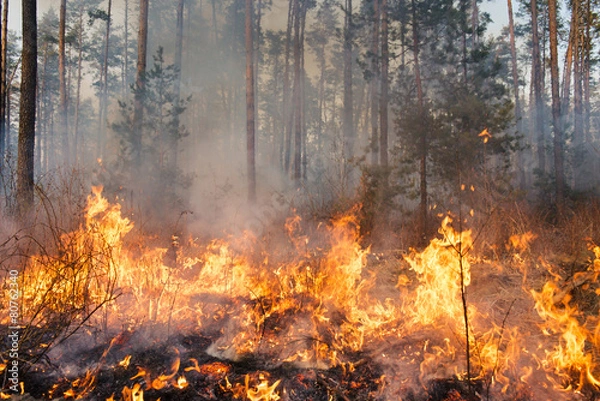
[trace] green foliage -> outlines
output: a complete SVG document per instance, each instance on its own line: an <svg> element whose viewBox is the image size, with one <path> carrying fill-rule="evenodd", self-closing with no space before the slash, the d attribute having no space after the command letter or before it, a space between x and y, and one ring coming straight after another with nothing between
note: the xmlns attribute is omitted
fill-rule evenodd
<svg viewBox="0 0 600 401"><path fill-rule="evenodd" d="M421 162L425 153L427 189L428 199L444 202L460 196L461 187L465 184L492 191L506 192L509 180L510 157L517 148L517 137L513 134L512 125L514 120L513 107L508 89L506 67L492 50L497 45L480 37L485 30L486 15L474 31L470 17L470 3L434 2L426 0L406 3L409 16L414 16L418 25L418 53L424 102L422 106L418 105L415 72L411 66L397 71L395 94L393 100L396 107L396 127L399 140L396 169L401 181L405 184L402 191L407 200L416 201L419 197ZM412 54L415 46L410 26L405 38L405 44ZM407 17L400 15L398 7L393 16L400 19Z"/></svg>
<svg viewBox="0 0 600 401"><path fill-rule="evenodd" d="M180 121L180 116L185 110L190 98L180 99L177 90L179 72L174 65L165 65L162 48L158 48L152 67L144 77L144 88L134 87L132 93L142 99L144 114L142 125L142 145L141 152L142 166L134 166L134 126L133 115L134 103L133 99L128 102L120 101L121 120L111 125L119 142L118 157L115 163L113 177L118 178L111 183L113 190L125 184L128 188L143 191L149 202L148 208L150 213L176 206L180 212L184 202L182 192L190 183L190 177L185 176L177 169L178 144L188 133ZM143 177L136 176L143 170Z"/></svg>
<svg viewBox="0 0 600 401"><path fill-rule="evenodd" d="M103 10L99 9L95 8L97 9L89 10L88 13L88 19L89 17L88 23L91 27L93 24L95 20L100 20L105 22L109 21L109 16L107 12Z"/></svg>
<svg viewBox="0 0 600 401"><path fill-rule="evenodd" d="M361 236L369 236L373 238L382 233L389 233L390 225L389 217L392 210L396 207L395 202L397 196L402 193L402 188L398 185L392 184L390 179L391 171L391 167L375 166L362 166L362 171L359 192L359 201L362 206L360 216L360 224Z"/></svg>

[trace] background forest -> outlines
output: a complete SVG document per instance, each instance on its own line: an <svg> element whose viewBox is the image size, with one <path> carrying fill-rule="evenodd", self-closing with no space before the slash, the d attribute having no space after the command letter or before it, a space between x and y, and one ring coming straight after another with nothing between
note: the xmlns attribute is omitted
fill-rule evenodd
<svg viewBox="0 0 600 401"><path fill-rule="evenodd" d="M598 6L593 0L508 2L509 24L495 37L486 32L491 19L477 0L315 0L177 0L130 1L68 0L36 17L35 1L23 9L25 38L7 30L8 1L4 0L2 89L0 109L0 198L4 215L17 215L40 199L88 193L90 184L98 184L146 224L174 228L184 218L217 232L225 228L262 230L278 211L292 206L322 217L360 202L363 235L393 229L421 242L436 232L439 212L473 213L482 223L500 209L523 207L534 217L553 224L565 221L598 195L600 159L597 69ZM36 67L34 87L26 85L27 64ZM35 114L19 112L24 99L34 105ZM26 56L33 39L37 53Z"/></svg>

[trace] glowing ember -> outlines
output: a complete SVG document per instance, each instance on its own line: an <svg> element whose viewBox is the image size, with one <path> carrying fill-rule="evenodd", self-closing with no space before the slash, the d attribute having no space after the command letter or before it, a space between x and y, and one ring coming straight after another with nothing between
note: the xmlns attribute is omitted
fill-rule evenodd
<svg viewBox="0 0 600 401"><path fill-rule="evenodd" d="M187 378L186 380L185 376L180 376L177 380L176 384L174 386L179 389L183 389L187 387L188 385Z"/></svg>
<svg viewBox="0 0 600 401"><path fill-rule="evenodd" d="M198 361L193 358L190 360L193 364L193 366L184 368L184 371L195 371L207 376L211 376L217 378L222 378L226 376L230 371L230 366L220 362L215 362L198 366Z"/></svg>

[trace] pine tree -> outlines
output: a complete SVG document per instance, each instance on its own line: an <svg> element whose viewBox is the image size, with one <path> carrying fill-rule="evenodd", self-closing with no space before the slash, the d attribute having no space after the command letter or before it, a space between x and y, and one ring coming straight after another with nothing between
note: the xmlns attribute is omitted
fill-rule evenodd
<svg viewBox="0 0 600 401"><path fill-rule="evenodd" d="M34 202L34 154L35 138L36 104L37 62L37 8L35 0L22 0L22 27L23 37L21 91L18 151L17 182L17 199L19 215L25 217L32 209Z"/></svg>

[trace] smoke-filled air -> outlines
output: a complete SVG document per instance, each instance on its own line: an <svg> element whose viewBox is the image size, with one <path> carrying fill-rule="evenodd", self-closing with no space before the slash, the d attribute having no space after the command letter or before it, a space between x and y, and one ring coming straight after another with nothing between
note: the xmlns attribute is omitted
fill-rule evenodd
<svg viewBox="0 0 600 401"><path fill-rule="evenodd" d="M458 0L106 0L12 1L2 0L0 14L0 400L161 401L592 401L600 398L600 178L599 5L591 0L504 1Z"/></svg>

